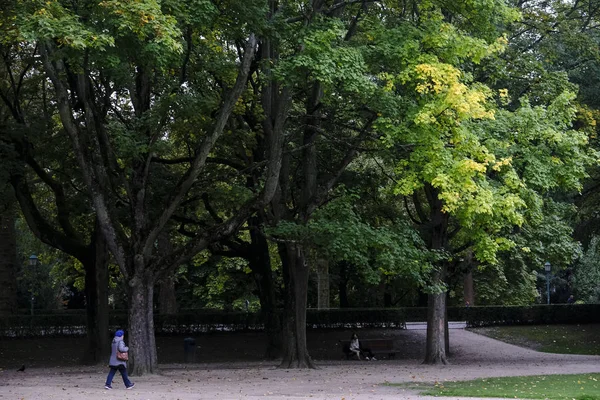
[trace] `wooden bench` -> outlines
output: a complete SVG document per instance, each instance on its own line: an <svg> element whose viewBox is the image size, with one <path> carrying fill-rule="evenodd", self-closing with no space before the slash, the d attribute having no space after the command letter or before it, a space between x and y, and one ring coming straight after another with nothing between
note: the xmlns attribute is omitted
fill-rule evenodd
<svg viewBox="0 0 600 400"><path fill-rule="evenodd" d="M388 358L395 358L394 339L387 339L379 338L377 339L359 339L361 350L366 349L370 350L373 355L379 354L380 355L387 355ZM349 359L354 353L350 351L350 341L341 341L342 347L342 351L346 354L346 358Z"/></svg>

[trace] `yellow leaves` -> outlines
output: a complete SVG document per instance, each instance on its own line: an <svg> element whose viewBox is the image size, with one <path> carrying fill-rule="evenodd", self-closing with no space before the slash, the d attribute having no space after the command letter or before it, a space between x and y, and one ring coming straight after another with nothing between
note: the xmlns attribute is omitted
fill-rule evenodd
<svg viewBox="0 0 600 400"><path fill-rule="evenodd" d="M494 119L494 111L486 109L486 102L491 93L488 89L481 86L471 87L461 81L461 71L452 65L443 63L422 63L415 66L413 70L401 75L400 79L404 84L414 80L414 89L416 93L422 96L422 100L427 101L423 105L422 110L415 115L414 122L420 125L439 123L445 119L451 125L460 125L461 121L471 119Z"/></svg>
<svg viewBox="0 0 600 400"><path fill-rule="evenodd" d="M426 111L422 111L417 114L414 119L415 124L420 125L425 125L434 124L437 120L432 114L431 112Z"/></svg>
<svg viewBox="0 0 600 400"><path fill-rule="evenodd" d="M471 89L462 94L462 102L459 98L451 99L457 101L457 110L463 119L494 119L494 114L493 110L486 110L485 105L488 95L487 93L477 90L473 90Z"/></svg>
<svg viewBox="0 0 600 400"><path fill-rule="evenodd" d="M499 97L499 100L503 105L507 105L508 104L510 100L509 96L508 89L499 89L498 93Z"/></svg>
<svg viewBox="0 0 600 400"><path fill-rule="evenodd" d="M460 173L477 172L484 174L486 172L486 168L485 164L481 163L479 163L471 159L467 159L460 162L459 161L459 166L457 169Z"/></svg>
<svg viewBox="0 0 600 400"><path fill-rule="evenodd" d="M496 40L496 44L504 47L508 45L509 43L508 39L506 34L503 34L503 35L497 38Z"/></svg>
<svg viewBox="0 0 600 400"><path fill-rule="evenodd" d="M423 94L430 93L432 92L438 94L453 83L457 82L460 75L460 71L449 64L419 64L415 66L415 77L420 81L416 86L416 92Z"/></svg>
<svg viewBox="0 0 600 400"><path fill-rule="evenodd" d="M497 162L493 165L492 166L492 170L496 171L500 171L503 166L506 166L511 165L512 161L512 157L506 157Z"/></svg>

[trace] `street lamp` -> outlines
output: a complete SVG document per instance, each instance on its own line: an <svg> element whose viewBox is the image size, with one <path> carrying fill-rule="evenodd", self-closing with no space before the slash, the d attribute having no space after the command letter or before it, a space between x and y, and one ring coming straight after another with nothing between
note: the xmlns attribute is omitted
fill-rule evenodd
<svg viewBox="0 0 600 400"><path fill-rule="evenodd" d="M547 261L546 263L545 261L544 268L546 273L547 283L547 303L549 306L550 302L550 277L551 267L551 263Z"/></svg>
<svg viewBox="0 0 600 400"><path fill-rule="evenodd" d="M33 284L34 286L33 277L30 282L31 303L31 316L35 315L34 314L34 291ZM38 261L38 257L34 254L29 257L29 265L33 270L37 265ZM36 274L32 273L31 275L32 277Z"/></svg>

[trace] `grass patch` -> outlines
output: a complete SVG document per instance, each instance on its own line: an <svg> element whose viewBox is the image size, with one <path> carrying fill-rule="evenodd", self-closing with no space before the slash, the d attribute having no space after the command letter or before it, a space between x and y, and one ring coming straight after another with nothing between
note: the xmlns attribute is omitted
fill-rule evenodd
<svg viewBox="0 0 600 400"><path fill-rule="evenodd" d="M539 325L517 326L504 326L479 328L469 329L474 332L509 343L548 353L600 355L600 324L589 324L587 325Z"/></svg>
<svg viewBox="0 0 600 400"><path fill-rule="evenodd" d="M567 399L584 400L600 400L600 374L577 374L575 375L552 375L530 376L495 378L489 378L465 381L437 383L426 389L421 386L403 386L423 391L419 394L431 396L452 396L509 398L561 400Z"/></svg>

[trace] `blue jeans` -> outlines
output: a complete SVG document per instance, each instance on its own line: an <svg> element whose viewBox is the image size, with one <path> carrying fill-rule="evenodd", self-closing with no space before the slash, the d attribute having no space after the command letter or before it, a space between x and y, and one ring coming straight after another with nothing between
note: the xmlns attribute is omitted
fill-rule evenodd
<svg viewBox="0 0 600 400"><path fill-rule="evenodd" d="M127 372L127 368L123 365L119 365L117 366L110 366L110 370L108 374L106 382L106 386L111 386L113 378L116 373L117 369L120 372L124 383L126 387L130 387L132 384L128 377Z"/></svg>

